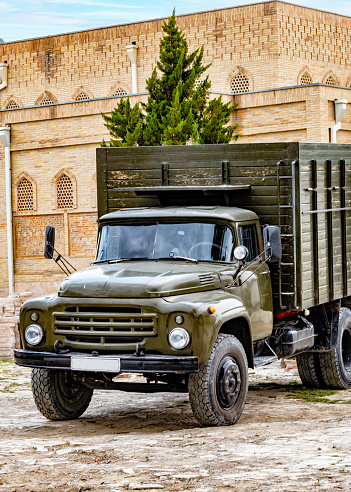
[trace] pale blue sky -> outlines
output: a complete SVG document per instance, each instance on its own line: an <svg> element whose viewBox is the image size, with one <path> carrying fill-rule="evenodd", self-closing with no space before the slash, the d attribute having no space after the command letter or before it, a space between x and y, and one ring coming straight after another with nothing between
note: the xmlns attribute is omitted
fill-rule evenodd
<svg viewBox="0 0 351 492"><path fill-rule="evenodd" d="M251 0L211 0L163 0L162 2L153 0L62 0L0 0L0 38L7 42L56 34L134 22L170 16L174 6L178 15L207 10L257 3ZM332 2L325 0L296 0L288 3L293 3L334 12L351 17L351 0L336 0Z"/></svg>

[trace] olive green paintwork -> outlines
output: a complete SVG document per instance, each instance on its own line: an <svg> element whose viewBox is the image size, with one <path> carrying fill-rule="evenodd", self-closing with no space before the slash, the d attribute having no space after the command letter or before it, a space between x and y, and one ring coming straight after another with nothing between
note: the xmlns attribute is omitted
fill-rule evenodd
<svg viewBox="0 0 351 492"><path fill-rule="evenodd" d="M309 309L314 306L351 296L351 263L349 259L351 239L351 144L308 143L302 142L274 142L176 146L161 146L122 148L100 148L96 150L97 166L98 216L126 207L130 207L209 204L227 205L253 211L258 215L261 225L279 226L282 236L282 265L270 265L275 314L290 311ZM209 187L217 188L217 194L208 191ZM237 187L237 191L231 191L231 187Z"/></svg>
<svg viewBox="0 0 351 492"><path fill-rule="evenodd" d="M150 207L124 208L117 211L102 216L99 220L100 223L111 222L125 220L143 220L150 219L154 220L161 219L167 219L176 220L180 219L201 221L214 220L235 223L245 221L257 220L257 216L254 212L235 207L212 206L194 207Z"/></svg>
<svg viewBox="0 0 351 492"><path fill-rule="evenodd" d="M110 339L124 334L102 330L98 334L96 343L85 336L92 336L90 331L76 333L69 327L61 326L62 321L69 320L76 324L80 319L75 313L67 314L66 309L78 308L92 311L99 309L107 313L118 306L125 312L140 310L144 317L149 316L152 324L151 332L144 337L141 346L147 352L169 355L198 355L200 365L207 360L217 334L225 323L236 318L245 318L252 342L270 336L272 329L272 299L269 270L266 264L254 262L242 277L247 280L239 287L230 287L236 267L233 263L195 262L172 260L143 260L117 263L95 263L90 267L74 273L64 280L57 295L39 297L25 303L22 308L20 324L24 348L37 351L52 351L55 340L60 340L72 350L89 351L96 350L107 353L134 352L136 344L133 340L139 333L128 334L128 339L119 344L117 339ZM229 224L236 231L238 224L255 223L259 232L258 217L252 212L236 208L222 207L209 207L193 208L183 208L123 210L109 214L101 218L101 223L127 221L139 221L160 218L198 220L219 220ZM191 335L191 344L185 350L175 350L168 344L168 334L176 325L175 318L180 313L184 319L182 325ZM33 311L39 314L38 324L43 327L45 334L44 343L36 347L29 346L24 340L23 333L26 327L32 323L30 316ZM215 312L210 314L208 308L214 306ZM137 315L131 316L132 322Z"/></svg>

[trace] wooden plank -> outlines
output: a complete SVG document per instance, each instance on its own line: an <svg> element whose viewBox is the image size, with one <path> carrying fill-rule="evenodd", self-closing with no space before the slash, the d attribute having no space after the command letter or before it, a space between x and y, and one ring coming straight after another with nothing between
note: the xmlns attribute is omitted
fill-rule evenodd
<svg viewBox="0 0 351 492"><path fill-rule="evenodd" d="M108 212L107 190L105 184L106 175L107 167L106 154L105 149L97 149L96 156L96 163L97 169L96 173L97 179L97 196L98 214L98 218Z"/></svg>
<svg viewBox="0 0 351 492"><path fill-rule="evenodd" d="M189 167L185 169L181 169L177 168L173 169L171 166L169 169L169 180L172 181L182 180L188 178L218 179L222 183L222 167L217 167L209 168L199 167L195 168Z"/></svg>
<svg viewBox="0 0 351 492"><path fill-rule="evenodd" d="M134 197L136 198L113 199L109 200L109 212L115 211L123 208L146 207L152 207L159 206L159 203L157 199Z"/></svg>
<svg viewBox="0 0 351 492"><path fill-rule="evenodd" d="M141 177L145 179L157 179L161 180L161 173L160 169L148 169L132 170L121 169L117 170L107 170L107 182L109 185L113 182L115 187L115 181L125 180L129 181L135 179L140 179Z"/></svg>

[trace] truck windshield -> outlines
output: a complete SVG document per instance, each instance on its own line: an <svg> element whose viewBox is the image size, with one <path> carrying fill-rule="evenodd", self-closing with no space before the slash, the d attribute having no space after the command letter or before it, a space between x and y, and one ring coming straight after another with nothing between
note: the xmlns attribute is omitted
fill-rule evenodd
<svg viewBox="0 0 351 492"><path fill-rule="evenodd" d="M200 261L230 262L234 245L234 238L232 229L225 224L217 223L206 223L182 222L176 223L150 222L134 224L119 224L105 225L101 228L99 233L96 262L129 259L168 259L172 258L185 259L192 259Z"/></svg>

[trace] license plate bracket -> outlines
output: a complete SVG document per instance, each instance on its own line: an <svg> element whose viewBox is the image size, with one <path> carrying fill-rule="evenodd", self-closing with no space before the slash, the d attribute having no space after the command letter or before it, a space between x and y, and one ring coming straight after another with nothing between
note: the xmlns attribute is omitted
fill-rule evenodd
<svg viewBox="0 0 351 492"><path fill-rule="evenodd" d="M120 373L120 358L114 357L106 357L84 356L71 356L71 370L78 371L103 372Z"/></svg>

